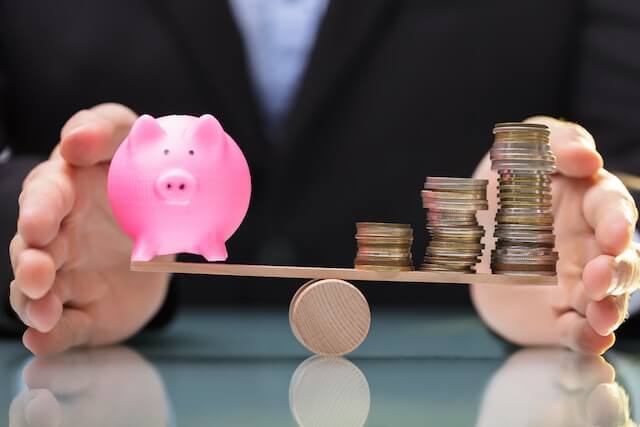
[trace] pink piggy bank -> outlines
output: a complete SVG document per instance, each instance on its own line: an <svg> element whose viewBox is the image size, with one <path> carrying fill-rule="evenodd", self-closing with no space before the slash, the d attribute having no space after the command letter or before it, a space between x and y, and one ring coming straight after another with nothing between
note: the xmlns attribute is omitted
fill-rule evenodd
<svg viewBox="0 0 640 427"><path fill-rule="evenodd" d="M202 255L209 261L222 261L227 259L226 242L238 228L246 214L250 200L251 182L248 165L241 150L212 115L198 117L173 115L156 119L146 114L136 120L130 132L113 157L108 174L108 196L115 218L125 232L133 240L132 261L147 261L158 255L188 252Z"/></svg>

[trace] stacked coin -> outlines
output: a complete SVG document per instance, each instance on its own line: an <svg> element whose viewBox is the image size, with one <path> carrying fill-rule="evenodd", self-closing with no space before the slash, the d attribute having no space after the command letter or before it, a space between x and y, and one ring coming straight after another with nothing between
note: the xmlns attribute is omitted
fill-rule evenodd
<svg viewBox="0 0 640 427"><path fill-rule="evenodd" d="M358 248L355 264L356 269L388 271L404 271L413 270L411 250L413 239L413 232L411 226L407 224L379 223L374 222L360 222L356 224L357 232L356 237Z"/></svg>
<svg viewBox="0 0 640 427"><path fill-rule="evenodd" d="M473 273L484 248L481 240L485 233L484 228L477 222L476 211L488 209L486 189L488 181L480 179L432 177L427 177L422 195L423 205L427 210L427 229L430 235L430 241L427 247L421 270L436 271L447 271L467 273Z"/></svg>
<svg viewBox="0 0 640 427"><path fill-rule="evenodd" d="M496 217L496 247L492 254L492 272L502 274L524 274L555 275L558 255L554 250L553 219L551 200L551 174L556 170L555 157L551 151L549 141L550 132L547 126L538 124L516 123L502 123L496 125L493 131L495 138L490 154L493 169L499 173L499 207Z"/></svg>

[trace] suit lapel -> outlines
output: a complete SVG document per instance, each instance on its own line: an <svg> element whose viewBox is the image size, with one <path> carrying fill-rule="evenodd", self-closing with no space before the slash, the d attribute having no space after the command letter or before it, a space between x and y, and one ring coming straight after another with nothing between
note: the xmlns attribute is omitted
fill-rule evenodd
<svg viewBox="0 0 640 427"><path fill-rule="evenodd" d="M314 115L320 113L325 103L340 86L341 82L366 55L370 47L375 44L375 33L380 34L385 24L391 19L392 12L401 0L369 0L365 1L351 0L332 0L319 30L314 48L308 63L306 74L303 78L287 119L284 132L284 149L295 142Z"/></svg>
<svg viewBox="0 0 640 427"><path fill-rule="evenodd" d="M211 111L223 117L223 125L231 132L257 137L256 132L261 133L262 126L255 96L251 85L241 37L227 1L217 0L191 1L165 0L148 0L150 7L154 9L159 19L166 25L187 63L191 68L195 78L207 97L207 104L222 111Z"/></svg>
<svg viewBox="0 0 640 427"><path fill-rule="evenodd" d="M227 1L219 0L204 0L200 2L168 0L147 0L150 6L167 26L199 83L210 99L209 104L221 109L219 113L224 119L224 125L234 132L245 134L264 140L264 130L255 95L251 85L241 37ZM285 123L282 140L277 145L285 152L299 137L314 115L318 114L345 77L366 57L369 48L375 45L377 34L381 34L386 23L390 21L401 0L331 0L324 19L321 25L304 75Z"/></svg>

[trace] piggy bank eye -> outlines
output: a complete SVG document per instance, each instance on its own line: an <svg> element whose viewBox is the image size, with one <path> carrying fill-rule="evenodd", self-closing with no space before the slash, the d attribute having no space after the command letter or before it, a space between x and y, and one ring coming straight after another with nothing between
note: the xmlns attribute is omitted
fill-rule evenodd
<svg viewBox="0 0 640 427"><path fill-rule="evenodd" d="M168 155L169 153L169 149L164 149L164 155Z"/></svg>
<svg viewBox="0 0 640 427"><path fill-rule="evenodd" d="M194 155L194 150L189 150L189 155Z"/></svg>

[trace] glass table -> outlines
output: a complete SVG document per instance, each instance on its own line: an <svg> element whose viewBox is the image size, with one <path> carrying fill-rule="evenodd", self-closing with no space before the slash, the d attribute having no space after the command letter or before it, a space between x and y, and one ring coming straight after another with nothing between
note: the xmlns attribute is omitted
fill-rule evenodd
<svg viewBox="0 0 640 427"><path fill-rule="evenodd" d="M371 331L363 345L347 358L313 357L291 336L286 309L234 309L184 310L168 330L140 335L126 345L70 352L47 358L34 358L16 341L0 341L2 385L0 403L8 426L302 426L306 427L469 426L489 427L570 426L636 426L632 420L640 402L640 359L616 349L603 359L551 348L513 349L488 332L473 313L402 310L378 310L374 307Z"/></svg>

